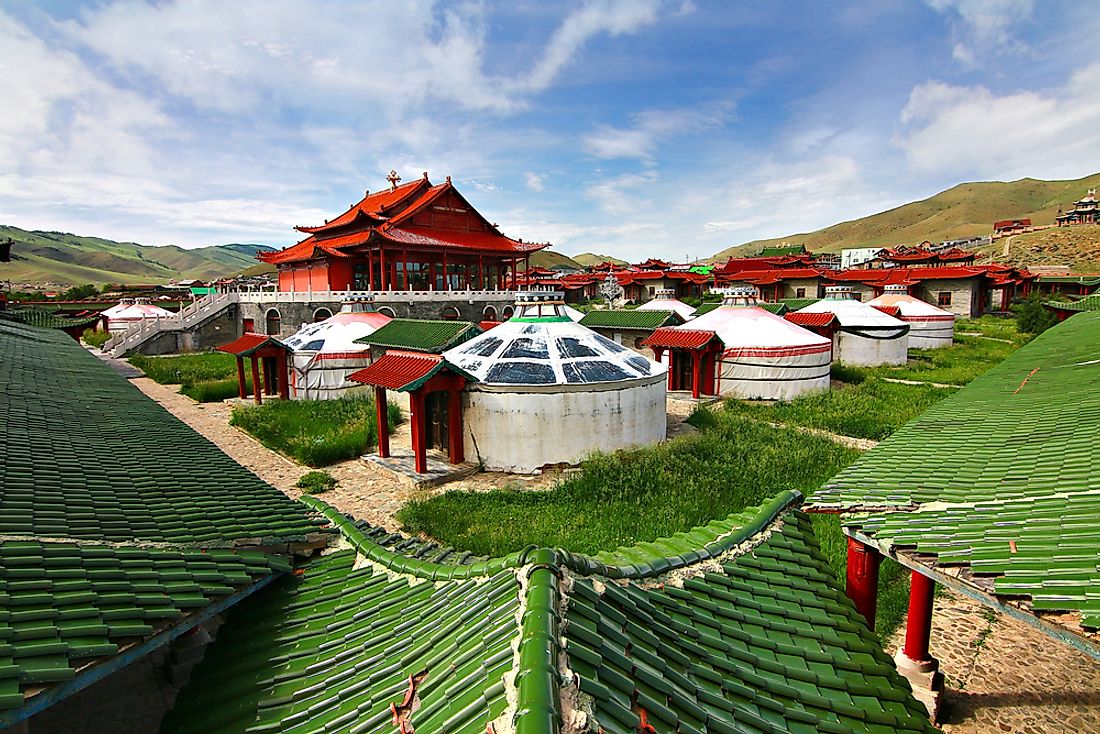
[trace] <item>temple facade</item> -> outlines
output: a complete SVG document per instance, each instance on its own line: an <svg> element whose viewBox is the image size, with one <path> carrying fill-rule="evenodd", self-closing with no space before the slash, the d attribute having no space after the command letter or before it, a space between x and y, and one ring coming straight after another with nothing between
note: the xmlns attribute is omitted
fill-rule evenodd
<svg viewBox="0 0 1100 734"><path fill-rule="evenodd" d="M321 225L295 227L307 237L282 251L261 253L256 257L278 267L278 291L300 293L335 291L432 291L507 290L512 274L527 268L530 254L548 245L508 238L472 206L455 187L448 176L443 184L432 185L425 172L422 178L402 185L396 173L391 171L389 189L367 194L343 213Z"/></svg>
<svg viewBox="0 0 1100 734"><path fill-rule="evenodd" d="M1100 202L1096 197L1096 189L1089 189L1085 197L1075 202L1072 209L1063 212L1060 207L1055 221L1059 227L1081 224L1100 224Z"/></svg>

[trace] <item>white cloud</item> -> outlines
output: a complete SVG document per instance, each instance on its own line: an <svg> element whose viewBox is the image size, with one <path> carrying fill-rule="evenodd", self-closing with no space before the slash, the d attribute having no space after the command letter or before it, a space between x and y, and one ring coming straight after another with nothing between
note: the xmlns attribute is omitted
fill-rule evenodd
<svg viewBox="0 0 1100 734"><path fill-rule="evenodd" d="M628 215L639 218L644 217L650 205L642 193L643 188L653 185L657 180L657 174L651 170L640 173L629 173L602 180L585 188L585 194L596 203L604 213L615 215Z"/></svg>
<svg viewBox="0 0 1100 734"><path fill-rule="evenodd" d="M653 160L659 144L673 137L691 132L697 133L718 127L725 123L732 114L732 105L722 105L711 109L689 110L647 110L634 115L634 124L627 128L618 128L608 125L600 125L592 132L584 136L582 142L586 151L597 158L606 159L626 158L649 162Z"/></svg>
<svg viewBox="0 0 1100 734"><path fill-rule="evenodd" d="M1076 72L1063 87L1040 91L1024 91L998 96L984 86L953 86L940 81L931 81L914 88L900 117L901 129L894 140L917 171L971 177L1004 179L1025 176L1068 179L1100 170L1100 148L1096 143L1096 130L1100 128L1100 97L1095 93L1100 84L1100 63Z"/></svg>
<svg viewBox="0 0 1100 734"><path fill-rule="evenodd" d="M953 54L956 59L969 66L974 66L985 56L1025 50L1027 45L1015 34L1018 27L1030 21L1035 0L926 0L931 8L951 18L954 38Z"/></svg>
<svg viewBox="0 0 1100 734"><path fill-rule="evenodd" d="M524 172L524 181L527 188L532 191L537 192L543 191L545 184L545 176L530 172Z"/></svg>

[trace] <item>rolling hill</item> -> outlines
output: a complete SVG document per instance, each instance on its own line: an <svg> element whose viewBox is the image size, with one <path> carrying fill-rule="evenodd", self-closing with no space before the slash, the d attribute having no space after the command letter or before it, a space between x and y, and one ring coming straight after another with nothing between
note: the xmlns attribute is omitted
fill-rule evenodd
<svg viewBox="0 0 1100 734"><path fill-rule="evenodd" d="M531 254L530 263L533 267L552 268L556 266L568 266L580 270L584 267L572 258L558 252L548 249L544 249Z"/></svg>
<svg viewBox="0 0 1100 734"><path fill-rule="evenodd" d="M609 261L617 265L625 266L630 264L627 261L600 254L586 252L572 257L572 259L576 262L586 267L600 264Z"/></svg>
<svg viewBox="0 0 1100 734"><path fill-rule="evenodd" d="M1076 180L1048 181L1026 178L1010 182L981 182L963 183L925 199L859 219L844 222L816 231L750 242L723 250L710 258L711 262L722 261L731 256L753 255L764 247L785 243L803 244L813 252L837 252L844 248L917 244L926 240L937 242L991 234L993 221L1005 219L1028 217L1037 225L1052 224L1057 209L1082 197L1087 189L1100 187L1100 173Z"/></svg>
<svg viewBox="0 0 1100 734"><path fill-rule="evenodd" d="M161 283L176 279L211 279L235 274L256 264L255 253L259 250L272 248L261 245L235 243L191 249L174 246L146 246L131 242L122 242L58 232L29 231L9 226L0 226L0 240L11 238L12 242L11 262L0 266L0 279L21 283L50 283L76 285L88 283Z"/></svg>

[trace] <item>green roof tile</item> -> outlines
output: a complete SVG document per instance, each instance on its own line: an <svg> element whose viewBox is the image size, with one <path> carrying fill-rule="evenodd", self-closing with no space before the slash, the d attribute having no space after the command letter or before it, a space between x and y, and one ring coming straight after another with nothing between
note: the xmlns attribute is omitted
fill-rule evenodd
<svg viewBox="0 0 1100 734"><path fill-rule="evenodd" d="M1081 612L1083 626L1096 626L1090 589L1100 588L1100 541L1095 522L1100 509L1100 368L1096 348L1100 341L1100 313L1091 312L1074 315L894 433L814 494L815 506L871 511L850 516L846 523L882 543L937 556L941 565L968 565L973 573L993 576L996 594L1030 597L1036 608Z"/></svg>
<svg viewBox="0 0 1100 734"><path fill-rule="evenodd" d="M835 582L794 493L783 493L765 504L678 536L591 557L543 548L461 565L424 560L435 553L454 561L453 551L395 537L347 518L313 497L306 501L340 529L351 548L321 558L237 607L163 724L164 732L399 731L404 720L416 731L480 734L490 725L524 734L562 732L567 703L575 731L637 732L642 716L659 731L702 732L933 731L923 709Z"/></svg>
<svg viewBox="0 0 1100 734"><path fill-rule="evenodd" d="M359 343L388 348L405 349L430 353L440 353L481 333L480 328L472 323L460 321L404 319L397 318L392 320L371 334L355 341Z"/></svg>
<svg viewBox="0 0 1100 734"><path fill-rule="evenodd" d="M90 327L96 324L100 319L99 315L80 317L66 317L42 308L25 307L27 308L13 308L6 310L0 310L0 319L18 322L26 325L52 329L60 329L72 327Z"/></svg>
<svg viewBox="0 0 1100 734"><path fill-rule="evenodd" d="M654 330L663 326L671 326L680 324L684 321L672 311L654 310L622 309L624 310L594 310L586 313L579 324L591 328L612 328L646 330Z"/></svg>

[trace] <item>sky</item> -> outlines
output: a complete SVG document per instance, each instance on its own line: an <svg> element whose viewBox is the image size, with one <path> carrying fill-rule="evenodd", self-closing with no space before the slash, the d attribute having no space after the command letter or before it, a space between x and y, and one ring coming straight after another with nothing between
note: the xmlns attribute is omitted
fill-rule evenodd
<svg viewBox="0 0 1100 734"><path fill-rule="evenodd" d="M293 226L317 224L344 211L366 191L384 188L391 168L408 181L427 172L434 183L450 175L462 194L510 237L550 242L563 253L596 252L626 259L694 259L746 241L808 231L917 200L964 181L1077 178L1100 171L1100 14L1092 3L1052 0L855 0L844 2L697 0L462 1L188 0L79 2L0 0L0 224L191 248L236 241L285 247L299 239Z"/></svg>

